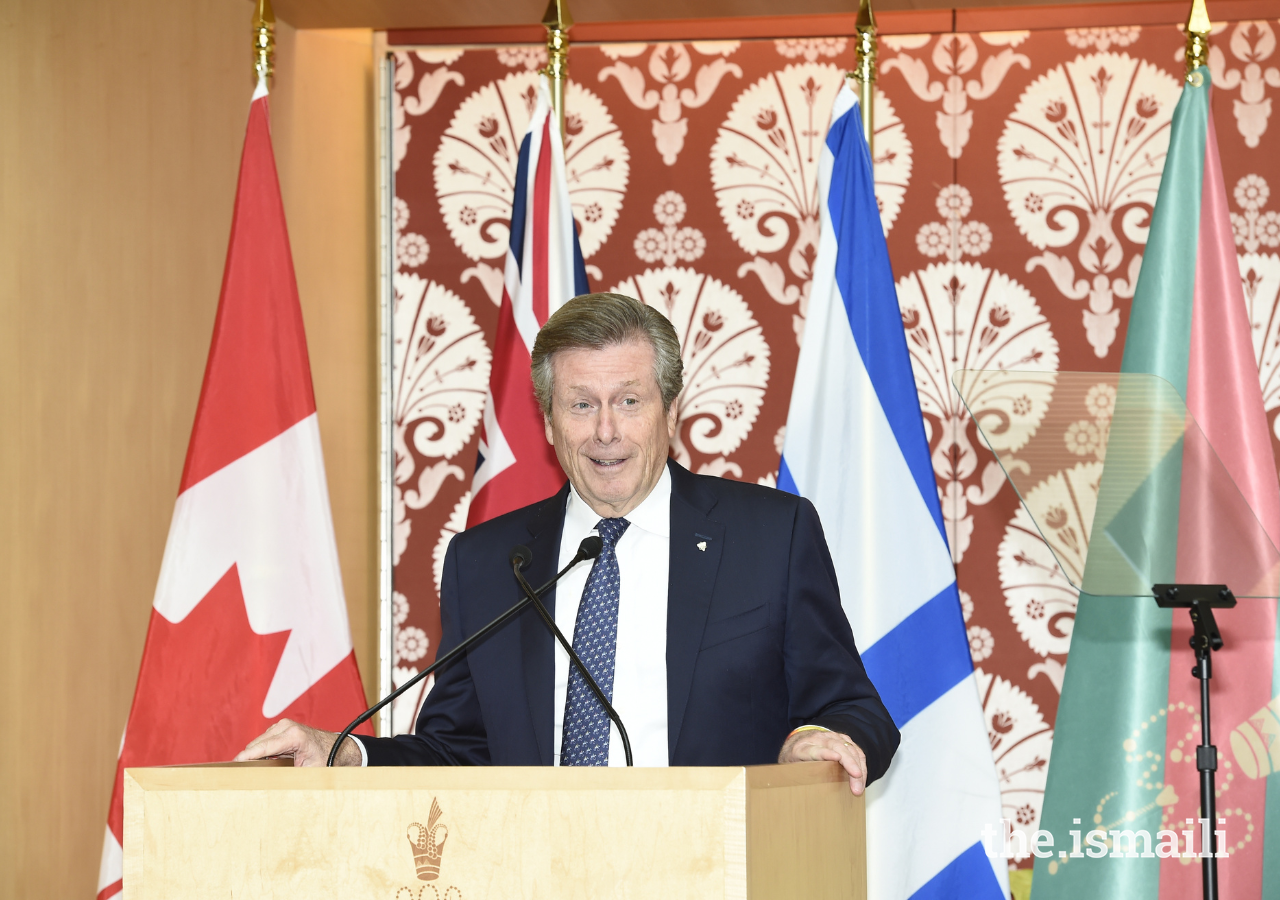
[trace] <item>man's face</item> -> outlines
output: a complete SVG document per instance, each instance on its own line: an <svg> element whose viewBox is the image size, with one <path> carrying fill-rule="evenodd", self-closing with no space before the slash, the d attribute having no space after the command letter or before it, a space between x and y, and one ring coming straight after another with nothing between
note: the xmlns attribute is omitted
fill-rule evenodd
<svg viewBox="0 0 1280 900"><path fill-rule="evenodd" d="M553 385L551 413L545 420L546 437L555 449L559 462L582 499L601 517L622 517L637 507L657 484L667 459L669 443L676 429L676 404L666 411L654 372L654 353L647 341L640 340L596 350L584 349L561 351L552 358Z"/></svg>

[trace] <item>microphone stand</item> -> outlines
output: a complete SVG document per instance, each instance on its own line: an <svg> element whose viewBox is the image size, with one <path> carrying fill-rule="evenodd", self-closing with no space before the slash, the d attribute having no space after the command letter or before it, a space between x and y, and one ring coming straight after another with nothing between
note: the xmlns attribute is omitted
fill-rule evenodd
<svg viewBox="0 0 1280 900"><path fill-rule="evenodd" d="M613 724L617 726L623 747L627 767L633 767L633 758L629 738L620 718L596 681L587 669L576 652L560 630L539 598L540 592L535 592L521 572L522 567L528 560L513 552L513 572L528 600L568 654L569 658L597 699Z"/></svg>
<svg viewBox="0 0 1280 900"><path fill-rule="evenodd" d="M1200 777L1201 821L1203 825L1201 842L1202 876L1202 893L1204 900L1217 900L1219 893L1217 858L1215 773L1218 767L1217 747L1212 743L1210 723L1210 682L1212 675L1212 652L1223 649L1223 641L1213 613L1213 608L1234 608L1238 601L1226 585L1173 584L1156 584L1153 588L1157 604L1163 608L1188 608L1193 624L1193 635L1189 642L1195 653L1197 663L1190 673L1200 681L1202 742L1196 748L1196 762Z"/></svg>
<svg viewBox="0 0 1280 900"><path fill-rule="evenodd" d="M538 597L547 591L565 574L578 563L595 555L583 551L588 548L580 547L578 553L571 562L554 577L536 591L529 590L526 579L517 575L527 595L509 609L477 631L404 684L362 713L344 728L335 741L327 759L326 767L333 767L339 747L354 729L368 720L381 709L428 676L457 658L473 645L520 613L534 603L541 607Z"/></svg>

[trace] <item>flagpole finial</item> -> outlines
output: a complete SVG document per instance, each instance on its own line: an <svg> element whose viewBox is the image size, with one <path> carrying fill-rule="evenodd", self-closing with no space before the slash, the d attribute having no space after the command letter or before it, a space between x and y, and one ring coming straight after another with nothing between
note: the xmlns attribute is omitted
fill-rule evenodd
<svg viewBox="0 0 1280 900"><path fill-rule="evenodd" d="M1207 11L1205 0L1193 0L1185 29L1186 36L1185 71L1187 81L1196 87L1203 83L1203 75L1198 70L1208 65L1208 40L1211 29L1211 24Z"/></svg>
<svg viewBox="0 0 1280 900"><path fill-rule="evenodd" d="M874 12L870 0L860 0L859 9L855 25L856 67L850 75L857 84L864 134L869 149L873 152L874 132L874 94L877 75L878 37Z"/></svg>
<svg viewBox="0 0 1280 900"><path fill-rule="evenodd" d="M567 0L550 0L541 22L547 29L547 39L548 61L543 73L548 76L551 86L553 112L557 116L563 140L565 119L564 98L568 75L569 31L574 23L568 7Z"/></svg>
<svg viewBox="0 0 1280 900"><path fill-rule="evenodd" d="M257 0L252 22L253 54L253 66L256 80L265 82L273 76L274 53L275 45L274 33L275 19L270 0Z"/></svg>

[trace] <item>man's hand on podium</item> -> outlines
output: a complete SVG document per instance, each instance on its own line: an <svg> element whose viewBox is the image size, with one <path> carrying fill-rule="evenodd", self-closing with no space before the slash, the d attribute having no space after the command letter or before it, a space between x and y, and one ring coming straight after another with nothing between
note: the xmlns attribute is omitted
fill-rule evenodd
<svg viewBox="0 0 1280 900"><path fill-rule="evenodd" d="M847 736L837 732L822 730L806 730L791 733L783 745L778 758L779 763L814 761L838 761L848 774L850 789L855 796L861 796L865 790L867 769L865 755L861 748Z"/></svg>
<svg viewBox="0 0 1280 900"><path fill-rule="evenodd" d="M292 757L295 767L304 766L324 767L337 735L282 718L253 741L235 757L235 762L273 757ZM362 760L360 751L351 738L343 743L335 760L335 766L360 766Z"/></svg>

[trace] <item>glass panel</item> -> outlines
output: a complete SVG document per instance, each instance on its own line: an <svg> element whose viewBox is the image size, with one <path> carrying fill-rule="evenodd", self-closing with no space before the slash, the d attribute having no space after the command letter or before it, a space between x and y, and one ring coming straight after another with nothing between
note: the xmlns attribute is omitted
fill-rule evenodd
<svg viewBox="0 0 1280 900"><path fill-rule="evenodd" d="M1149 596L1155 583L1227 584L1238 597L1280 597L1280 554L1173 386L1157 376L1136 374L989 370L959 370L952 378L985 443L989 445L1069 582L1086 593L1104 596Z"/></svg>

